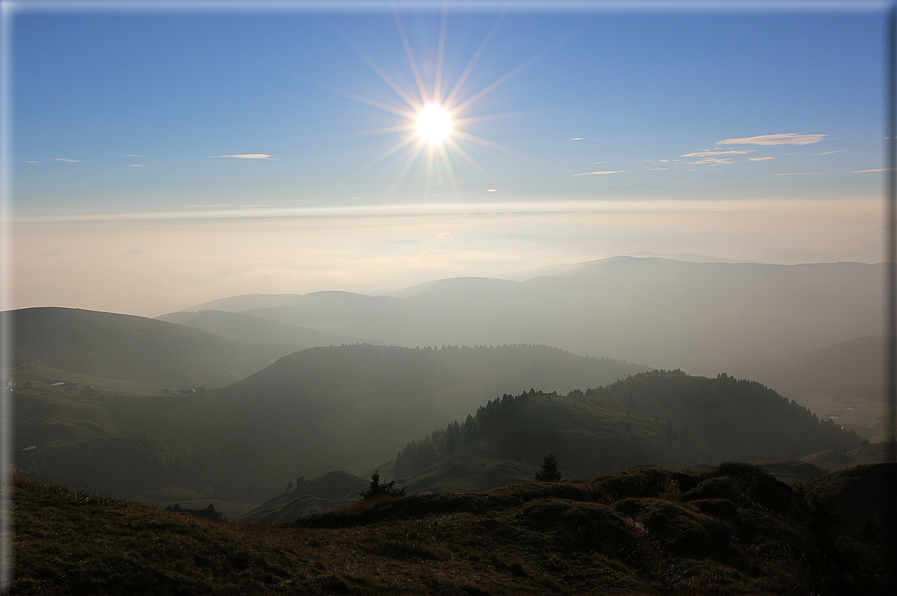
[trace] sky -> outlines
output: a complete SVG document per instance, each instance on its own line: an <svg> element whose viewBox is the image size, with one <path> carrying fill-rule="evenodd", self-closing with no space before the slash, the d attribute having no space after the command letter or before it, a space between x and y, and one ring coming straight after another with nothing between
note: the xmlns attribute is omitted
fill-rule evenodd
<svg viewBox="0 0 897 596"><path fill-rule="evenodd" d="M153 316L222 297L250 293L305 293L327 289L377 294L440 278L471 275L523 279L535 268L629 254L689 259L785 263L883 260L885 3L843 2L565 3L470 2L317 4L280 2L262 9L244 4L131 2L49 3L32 0L7 11L12 151L4 157L12 179L12 206L3 216L12 236L13 307L69 306ZM421 109L433 102L450 118L445 139L423 140L416 123Z"/></svg>

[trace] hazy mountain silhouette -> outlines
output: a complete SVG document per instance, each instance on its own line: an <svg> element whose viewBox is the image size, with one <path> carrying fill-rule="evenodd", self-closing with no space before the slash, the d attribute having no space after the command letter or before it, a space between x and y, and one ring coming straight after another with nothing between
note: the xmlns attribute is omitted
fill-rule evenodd
<svg viewBox="0 0 897 596"><path fill-rule="evenodd" d="M296 350L312 347L338 345L349 343L361 343L363 339L335 335L315 330L226 311L204 310L169 313L156 317L156 319L192 327L227 338L253 342L295 346Z"/></svg>
<svg viewBox="0 0 897 596"><path fill-rule="evenodd" d="M832 398L846 393L881 402L885 372L885 342L883 336L856 338L784 359L760 364L748 364L734 370L740 374L775 387L781 392L799 401L816 397Z"/></svg>
<svg viewBox="0 0 897 596"><path fill-rule="evenodd" d="M857 338L788 358L760 363L747 363L731 368L734 373L766 384L814 411L821 417L833 417L841 424L854 429L870 439L880 438L885 432L885 409L883 397L885 393L885 342L881 336Z"/></svg>
<svg viewBox="0 0 897 596"><path fill-rule="evenodd" d="M454 278L425 283L384 296L369 296L340 292L321 292L304 295L242 296L192 308L219 308L342 336L371 338L386 344L406 346L451 345L546 344L585 355L607 356L664 368L680 368L695 374L716 375L737 365L788 357L851 339L881 333L883 306L883 264L837 263L794 265L683 262L657 258L619 257L565 267L553 275L544 275L521 282L483 278Z"/></svg>
<svg viewBox="0 0 897 596"><path fill-rule="evenodd" d="M47 307L14 310L16 360L92 376L138 382L159 387L186 388L224 386L259 370L297 349L293 346L254 343L224 338L201 330L172 323L136 316L66 308Z"/></svg>

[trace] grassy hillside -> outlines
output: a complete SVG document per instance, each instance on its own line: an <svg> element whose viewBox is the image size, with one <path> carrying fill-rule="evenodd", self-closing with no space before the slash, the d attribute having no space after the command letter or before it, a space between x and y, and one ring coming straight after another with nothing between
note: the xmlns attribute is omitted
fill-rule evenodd
<svg viewBox="0 0 897 596"><path fill-rule="evenodd" d="M76 309L47 307L14 310L16 358L18 363L29 363L95 377L129 381L173 389L218 387L232 383L269 365L279 358L294 351L296 347L280 345L264 345L220 337L194 328L142 317Z"/></svg>
<svg viewBox="0 0 897 596"><path fill-rule="evenodd" d="M412 494L451 492L466 492L489 489L533 480L535 467L518 461L490 459L463 454L456 454L410 476L399 480L401 488ZM350 505L358 501L362 493L369 488L370 474L364 478L345 472L339 471L324 474L310 481L300 481L290 486L283 492L252 508L244 515L240 516L239 521L274 521L295 519L319 510L326 510ZM387 471L380 475L385 483L394 478L394 471ZM377 467L378 474L382 471Z"/></svg>
<svg viewBox="0 0 897 596"><path fill-rule="evenodd" d="M729 464L692 475L655 468L637 468L582 482L519 484L483 492L416 495L364 503L292 522L236 525L199 519L132 502L98 498L24 480L16 481L15 583L8 594L286 594L583 594L891 594L886 578L888 555L875 549L882 528L874 522L855 534L829 519L825 495L844 497L847 509L861 506L847 490L820 491L827 478L792 489L749 465ZM856 471L860 483L896 471L883 465Z"/></svg>

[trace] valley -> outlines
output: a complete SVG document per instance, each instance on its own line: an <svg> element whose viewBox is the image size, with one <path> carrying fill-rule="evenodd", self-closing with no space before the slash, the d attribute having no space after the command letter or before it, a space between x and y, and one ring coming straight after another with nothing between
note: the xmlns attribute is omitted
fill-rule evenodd
<svg viewBox="0 0 897 596"><path fill-rule="evenodd" d="M752 462L767 480L796 491L832 474L887 463L886 420L881 402L884 345L880 337L862 335L875 327L874 299L862 308L869 315L844 321L833 313L808 336L800 332L805 323L786 299L770 305L772 293L739 301L733 298L766 277L800 295L818 291L824 275L854 281L877 272L864 267L762 268L625 259L587 264L526 283L481 279L444 280L379 297L335 293L235 297L155 319L66 308L35 308L16 311L15 428L16 474L25 482L64 487L108 504L119 498L185 512L214 511L219 523L244 525L233 538L244 542L266 523L279 536L292 521L326 527L367 527L386 504L361 507L359 501L373 473L406 491L420 514L388 514L387 539L373 550L439 561L464 542L425 554L418 533L443 506L436 495L467 495L475 501L503 490L529 490L544 455L556 455L566 489L549 497L525 497L512 519L527 518L528 507L550 516L599 515L566 511L569 490L652 467L671 475L651 498L680 503L692 484L733 462ZM592 586L558 579L557 568L520 553L521 594L543 587ZM650 592L671 577L633 568L612 562L618 589ZM700 370L732 363L730 371L705 376L678 369L662 369L608 356L618 352L666 362L695 362L713 351ZM628 510L622 492L596 500L616 512L618 529L648 523ZM737 585L758 581L750 572L719 569L697 577L726 577ZM686 513L680 505L663 505L662 516L717 515L701 509ZM653 296L630 310L622 308L623 293ZM536 309L536 295L555 296L556 309ZM496 337L509 343L438 343ZM364 582L374 594L388 586L365 575ZM717 279L711 299L698 289L711 278ZM765 343L738 327L744 324L766 334ZM512 341L544 336L552 345ZM824 299L813 308L814 318L827 308ZM761 324L760 312L780 314ZM710 317L698 322L696 313L710 309ZM548 532L538 521L529 531ZM844 296L829 297L832 310ZM818 342L846 338L820 348ZM625 541L647 541L634 534Z"/></svg>

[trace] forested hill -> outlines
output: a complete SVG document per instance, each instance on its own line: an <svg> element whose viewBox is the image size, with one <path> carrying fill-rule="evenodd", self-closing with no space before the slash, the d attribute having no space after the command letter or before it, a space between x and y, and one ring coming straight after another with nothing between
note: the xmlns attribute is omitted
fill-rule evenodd
<svg viewBox="0 0 897 596"><path fill-rule="evenodd" d="M515 459L537 465L546 454L556 453L563 469L577 478L642 464L677 466L699 463L716 464L721 462L795 459L824 449L849 450L858 447L863 439L828 420L822 421L805 408L758 383L735 379L723 374L715 378L693 377L677 371L642 373L598 389L575 390L567 394L528 391L516 396L507 394L486 404L460 423L456 422L424 439L407 444L396 460L396 477L403 478L456 453L470 453L497 459Z"/></svg>
<svg viewBox="0 0 897 596"><path fill-rule="evenodd" d="M341 425L351 424L350 418L360 416L366 427L401 425L413 420L415 424L432 420L439 425L472 411L502 393L536 389L562 392L610 383L649 368L615 359L583 357L555 348L533 345L476 346L472 347L410 348L358 344L310 349L286 356L267 368L223 390L226 394L235 396L262 395L273 401L287 400L301 402L308 416L321 409L336 417Z"/></svg>
<svg viewBox="0 0 897 596"><path fill-rule="evenodd" d="M349 345L305 350L284 357L266 369L228 387L211 393L208 399L217 412L241 412L228 427L229 441L253 451L268 451L277 444L275 461L288 460L298 474L311 475L334 469L350 469L374 459L392 458L405 443L463 416L504 393L534 389L563 392L610 383L647 368L617 360L583 357L548 346L517 345L488 347L403 348L389 346Z"/></svg>

